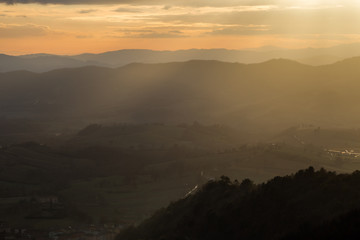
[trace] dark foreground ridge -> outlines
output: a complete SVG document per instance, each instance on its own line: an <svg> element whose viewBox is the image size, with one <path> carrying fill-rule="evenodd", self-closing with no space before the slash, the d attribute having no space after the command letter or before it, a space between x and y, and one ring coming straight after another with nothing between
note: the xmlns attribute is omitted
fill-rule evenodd
<svg viewBox="0 0 360 240"><path fill-rule="evenodd" d="M282 240L314 240L323 239L332 240L345 239L350 240L354 239L359 239L360 233L360 210L353 210L346 214L340 216L319 226L303 226L297 233L291 234L287 237Z"/></svg>
<svg viewBox="0 0 360 240"><path fill-rule="evenodd" d="M169 205L168 207L160 210L149 219L145 221L138 226L127 229L118 236L116 240L155 239L292 239L319 239L331 236L329 239L353 239L360 234L359 228L360 224L360 215L358 210L360 206L360 170L350 174L338 174L324 170L314 171L313 167L300 171L295 174L283 177L276 177L266 183L255 185L250 179L245 179L240 183L236 181L232 182L229 178L223 177L218 181L210 181L196 193ZM331 232L327 231L330 226Z"/></svg>

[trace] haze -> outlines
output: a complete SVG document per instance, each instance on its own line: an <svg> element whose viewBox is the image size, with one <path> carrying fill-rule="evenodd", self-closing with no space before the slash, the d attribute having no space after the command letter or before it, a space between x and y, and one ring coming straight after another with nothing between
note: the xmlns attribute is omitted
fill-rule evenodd
<svg viewBox="0 0 360 240"><path fill-rule="evenodd" d="M360 1L350 0L131 0L0 0L0 240L194 240L198 239L217 240L279 240L360 239L360 80Z"/></svg>

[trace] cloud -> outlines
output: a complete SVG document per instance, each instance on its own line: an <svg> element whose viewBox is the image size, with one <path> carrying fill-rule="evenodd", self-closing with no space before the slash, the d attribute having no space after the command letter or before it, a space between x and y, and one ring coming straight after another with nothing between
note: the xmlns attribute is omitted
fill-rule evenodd
<svg viewBox="0 0 360 240"><path fill-rule="evenodd" d="M93 38L93 36L91 35L76 35L78 36L74 36L78 39L86 39Z"/></svg>
<svg viewBox="0 0 360 240"><path fill-rule="evenodd" d="M210 0L212 1L206 0L176 0L172 1L166 0L154 0L150 1L146 0L0 0L0 3L13 4L27 4L31 3L48 4L63 4L67 5L78 4L98 4L102 5L107 4L118 4L141 5L162 5L169 6L167 5L176 6L233 6L246 5L251 6L258 5L271 4L275 3L279 1L273 0Z"/></svg>
<svg viewBox="0 0 360 240"><path fill-rule="evenodd" d="M20 25L16 24L0 24L0 34L1 38L11 38L32 37L38 37L47 35L52 32L47 26L43 26L39 25L31 24Z"/></svg>
<svg viewBox="0 0 360 240"><path fill-rule="evenodd" d="M236 26L226 27L214 30L211 32L210 33L210 34L217 35L254 35L265 34L269 34L270 29L269 26L265 25L239 25L241 26Z"/></svg>
<svg viewBox="0 0 360 240"><path fill-rule="evenodd" d="M270 35L279 34L291 35L310 34L360 34L360 29L357 24L348 24L351 23L360 23L360 16L357 9L329 8L308 10L308 9L292 9L273 9L261 11L238 11L216 12L214 11L201 13L201 11L187 14L178 14L154 15L151 20L155 22L160 22L180 26L204 26L209 29L205 32L215 35L262 35L266 34Z"/></svg>
<svg viewBox="0 0 360 240"><path fill-rule="evenodd" d="M84 9L77 12L81 14L86 14L98 11L95 9Z"/></svg>
<svg viewBox="0 0 360 240"><path fill-rule="evenodd" d="M9 4L34 2L41 3L73 4L78 3L95 4L120 3L119 5L99 6L52 6L42 5L36 6L37 10L49 20L45 23L52 28L59 28L59 20L67 19L60 27L65 32L70 33L78 38L89 38L90 34L95 40L97 36L108 36L116 38L170 38L227 36L227 37L259 35L294 35L294 38L301 38L300 34L360 34L360 30L355 23L360 23L360 16L357 9L336 6L330 7L293 7L300 4L311 3L325 3L321 0L314 1L294 0L176 0L171 2L167 0L67 0L0 0ZM22 26L25 30L23 34L38 36L49 34L50 29L36 25L27 24ZM20 25L9 26L5 29L1 24L0 38L11 36L22 36ZM28 6L24 5L15 6L4 6L9 9L21 9L23 14ZM39 23L36 15L29 12L28 22ZM54 13L47 14L47 7L55 8ZM12 23L24 23L19 19L11 19ZM338 0L327 0L328 3L334 3ZM126 29L122 31L113 30L120 28ZM74 30L78 26L78 31ZM86 14L96 12L95 14Z"/></svg>
<svg viewBox="0 0 360 240"><path fill-rule="evenodd" d="M159 33L155 32L147 34L141 34L132 36L132 38L180 38L185 37L187 36L171 31L170 32L164 33Z"/></svg>
<svg viewBox="0 0 360 240"><path fill-rule="evenodd" d="M186 37L186 36L183 31L177 30L166 29L158 28L160 29L153 28L155 29L118 29L117 32L121 34L114 34L109 37L116 38L179 38Z"/></svg>
<svg viewBox="0 0 360 240"><path fill-rule="evenodd" d="M166 5L161 9L166 10L168 10L172 8L172 6L170 5Z"/></svg>
<svg viewBox="0 0 360 240"><path fill-rule="evenodd" d="M121 7L116 9L115 8L114 12L123 13L138 13L142 12L141 10L134 8Z"/></svg>
<svg viewBox="0 0 360 240"><path fill-rule="evenodd" d="M0 0L0 3L3 3L11 5L18 4L28 4L32 3L43 4L75 5L117 5L146 6L152 5L163 6L163 10L168 10L173 7L179 6L198 7L228 7L251 6L268 6L287 7L300 8L304 7L308 8L330 6L343 6L347 7L351 6L355 6L359 7L359 0L315 0L317 1L303 0L149 0L80 0Z"/></svg>

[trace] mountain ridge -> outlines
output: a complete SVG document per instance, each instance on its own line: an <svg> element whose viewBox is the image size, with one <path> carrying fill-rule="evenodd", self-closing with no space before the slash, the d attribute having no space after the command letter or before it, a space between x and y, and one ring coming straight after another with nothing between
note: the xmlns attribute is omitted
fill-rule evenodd
<svg viewBox="0 0 360 240"><path fill-rule="evenodd" d="M162 63L152 63L132 62L123 66L115 67L106 66L90 65L86 65L78 67L70 67L58 68L54 69L44 72L36 72L28 70L16 70L5 72L0 72L0 74L5 74L19 72L27 72L37 74L42 74L51 72L66 71L73 69L73 70L80 69L78 70L85 69L93 69L91 68L98 69L116 70L123 69L132 68L140 66L154 66L165 65L182 64L197 63L201 62L225 64L234 65L238 65L239 67L246 66L253 66L270 65L268 66L282 64L287 64L295 66L299 66L314 67L314 68L328 66L332 66L344 61L354 59L357 57L353 58L345 59L341 61L331 64L319 66L313 66L301 63L295 60L282 58L276 58L261 62L257 63L249 63L229 62L218 60L210 60L192 59L185 61L178 61Z"/></svg>
<svg viewBox="0 0 360 240"><path fill-rule="evenodd" d="M279 59L257 64L248 64L230 63L212 60L193 60L185 62L159 63L154 64L134 63L118 68L111 68L95 66L85 66L78 68L57 69L44 73L34 73L23 71L0 73L0 87L2 91L0 108L3 108L2 116L13 117L18 114L25 117L30 114L52 115L44 110L52 108L51 112L70 119L76 116L91 121L94 117L109 121L154 122L177 123L199 121L209 124L221 123L240 126L271 125L278 130L280 125L283 129L303 123L319 124L329 126L335 126L339 124L350 124L357 127L360 117L355 107L358 102L358 94L360 70L357 57L348 61L326 66L309 66L290 60Z"/></svg>
<svg viewBox="0 0 360 240"><path fill-rule="evenodd" d="M58 55L42 53L16 56L4 55L0 55L0 72L4 72L16 70L28 70L38 72L44 72L58 68L69 67L79 67L89 65L93 65L117 68L133 62L152 63L181 62L187 61L192 59L207 60L217 60L227 62L237 62L246 64L264 62L276 58L283 58L295 60L308 65L324 65L331 64L339 60L360 55L360 47L357 43L352 45L343 45L327 48L284 49L266 48L237 50L231 49L189 49L169 51L166 50L162 51L146 49L125 49L100 53L86 53L75 55Z"/></svg>

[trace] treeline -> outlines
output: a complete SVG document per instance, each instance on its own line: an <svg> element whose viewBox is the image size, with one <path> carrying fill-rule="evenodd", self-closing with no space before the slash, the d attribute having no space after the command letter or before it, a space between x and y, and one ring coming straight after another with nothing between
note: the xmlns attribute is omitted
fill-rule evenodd
<svg viewBox="0 0 360 240"><path fill-rule="evenodd" d="M331 231L336 231L338 225L345 237L348 228L353 229L353 233L359 235L355 230L359 225L359 214L356 209L360 209L360 170L350 174L338 174L321 169L317 172L312 167L299 171L295 174L282 177L276 177L265 183L257 185L247 178L240 183L236 180L232 182L229 178L223 176L220 180L208 182L196 193L171 204L166 208L160 210L150 218L139 225L125 230L118 236L116 240L161 239L266 239L321 239L319 238L310 238L313 233L319 236L328 236L321 224L333 227ZM335 218L352 211L347 217L336 220ZM339 237L329 239L349 239L334 235Z"/></svg>
<svg viewBox="0 0 360 240"><path fill-rule="evenodd" d="M282 240L316 240L320 239L335 240L343 240L341 239L351 240L360 239L360 210L356 209L351 211L332 220L326 222L320 225L313 226L307 225L302 226L297 232L290 234Z"/></svg>

